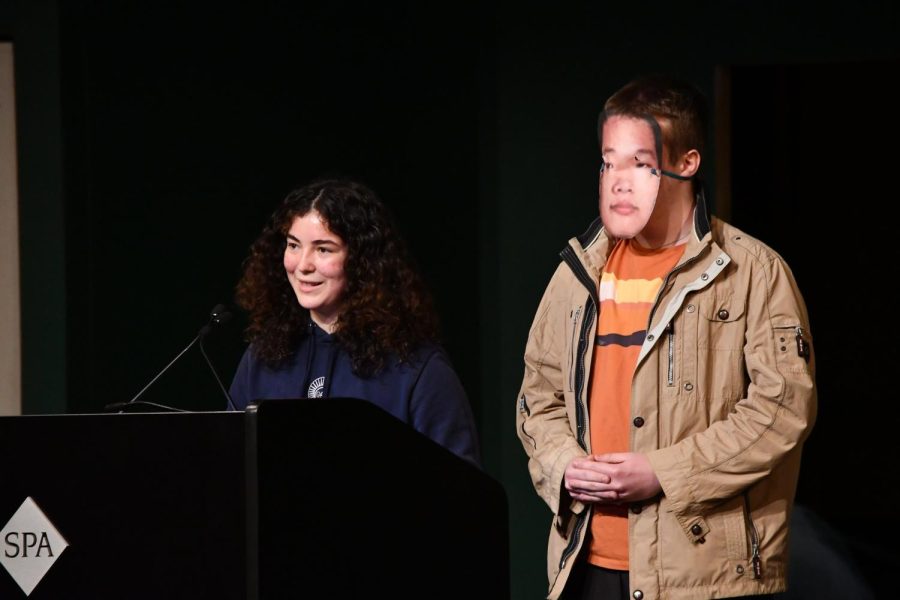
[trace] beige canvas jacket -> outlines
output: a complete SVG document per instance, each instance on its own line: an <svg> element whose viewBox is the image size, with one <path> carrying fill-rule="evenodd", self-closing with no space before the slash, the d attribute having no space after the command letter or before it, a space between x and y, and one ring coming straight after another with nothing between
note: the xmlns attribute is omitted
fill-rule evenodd
<svg viewBox="0 0 900 600"><path fill-rule="evenodd" d="M631 451L646 453L663 489L662 495L632 506L629 512L630 587L634 600L718 598L777 592L786 589L788 526L798 476L802 444L815 421L816 405L812 344L806 307L790 270L779 255L759 241L721 221L707 218L701 195L695 215L695 229L682 258L664 282L653 308L633 379L631 407ZM613 244L598 220L583 236L571 239L536 311L526 347L524 377L518 399L517 432L527 454L529 471L536 489L553 513L548 546L549 599L558 598L587 535L591 508L568 498L563 489L564 470L573 457L590 454L590 419L603 416L587 414L589 382L597 321L599 276Z"/></svg>

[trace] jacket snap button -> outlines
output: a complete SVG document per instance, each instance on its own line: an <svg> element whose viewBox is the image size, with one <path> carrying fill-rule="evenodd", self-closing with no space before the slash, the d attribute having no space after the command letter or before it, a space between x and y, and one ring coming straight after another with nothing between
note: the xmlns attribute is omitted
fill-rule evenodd
<svg viewBox="0 0 900 600"><path fill-rule="evenodd" d="M741 565L737 565L736 568L736 572L739 574L743 574L744 570L744 567Z"/></svg>
<svg viewBox="0 0 900 600"><path fill-rule="evenodd" d="M635 514L640 514L642 511L642 506L639 504L635 503L630 506L630 508L631 512Z"/></svg>
<svg viewBox="0 0 900 600"><path fill-rule="evenodd" d="M695 524L691 526L691 533L696 536L700 535L702 532L702 528L699 524Z"/></svg>
<svg viewBox="0 0 900 600"><path fill-rule="evenodd" d="M695 306L692 304L688 304L687 306L687 310L689 313L693 313L695 310Z"/></svg>
<svg viewBox="0 0 900 600"><path fill-rule="evenodd" d="M644 596L643 592L640 590L635 590L633 593L633 598L636 600L642 600Z"/></svg>
<svg viewBox="0 0 900 600"><path fill-rule="evenodd" d="M653 341L655 338L656 337L652 334L651 334L647 336L647 340L649 341Z"/></svg>
<svg viewBox="0 0 900 600"><path fill-rule="evenodd" d="M726 309L722 309L718 311L718 315L719 319L724 320L728 319L729 315L729 313Z"/></svg>
<svg viewBox="0 0 900 600"><path fill-rule="evenodd" d="M716 261L716 264L721 266L724 262L724 260L720 258L719 257Z"/></svg>
<svg viewBox="0 0 900 600"><path fill-rule="evenodd" d="M692 391L694 386L693 385L692 383L688 382L689 383L685 383L684 386L683 386L686 391Z"/></svg>
<svg viewBox="0 0 900 600"><path fill-rule="evenodd" d="M644 423L644 419L639 416L634 418L633 423L638 428L642 427Z"/></svg>
<svg viewBox="0 0 900 600"><path fill-rule="evenodd" d="M701 276L701 279L704 281L708 280L709 276L707 273L703 273Z"/></svg>

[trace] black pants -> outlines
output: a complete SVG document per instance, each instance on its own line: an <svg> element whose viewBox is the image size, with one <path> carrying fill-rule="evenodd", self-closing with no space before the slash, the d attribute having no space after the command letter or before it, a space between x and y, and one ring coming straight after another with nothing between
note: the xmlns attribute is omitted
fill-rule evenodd
<svg viewBox="0 0 900 600"><path fill-rule="evenodd" d="M596 566L584 561L579 561L574 567L561 596L560 600L634 600L631 596L629 590L629 576L628 571L612 570ZM740 600L771 600L773 595L746 596L740 597Z"/></svg>

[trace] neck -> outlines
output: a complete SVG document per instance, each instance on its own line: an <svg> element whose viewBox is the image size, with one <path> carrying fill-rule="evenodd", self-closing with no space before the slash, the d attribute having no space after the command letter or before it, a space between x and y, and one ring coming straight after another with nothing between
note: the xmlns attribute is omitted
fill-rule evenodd
<svg viewBox="0 0 900 600"><path fill-rule="evenodd" d="M639 234L634 238L642 247L653 250L661 249L676 246L684 243L689 239L691 232L689 229L688 231L675 240L669 241L665 241L659 244L654 244L648 241L642 236Z"/></svg>
<svg viewBox="0 0 900 600"><path fill-rule="evenodd" d="M635 238L643 247L650 249L664 248L684 243L689 237L691 233L695 208L695 200L690 182L676 182L672 184L662 181L655 207L648 222Z"/></svg>
<svg viewBox="0 0 900 600"><path fill-rule="evenodd" d="M693 210L689 210L686 216L681 218L680 223L677 221L655 235L645 230L635 236L635 240L643 247L649 249L660 249L675 246L685 243L689 238L692 232L693 226Z"/></svg>
<svg viewBox="0 0 900 600"><path fill-rule="evenodd" d="M313 322L320 328L327 333L330 334L334 333L336 327L337 321L337 316L329 320L321 318L321 317L310 312L310 317Z"/></svg>

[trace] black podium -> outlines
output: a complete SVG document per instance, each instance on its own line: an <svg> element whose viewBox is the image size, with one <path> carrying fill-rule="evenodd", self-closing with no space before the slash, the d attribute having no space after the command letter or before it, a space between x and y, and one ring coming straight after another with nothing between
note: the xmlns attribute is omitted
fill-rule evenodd
<svg viewBox="0 0 900 600"><path fill-rule="evenodd" d="M0 417L0 446L5 460L0 479L0 559L0 598L64 599L198 599L369 598L373 597L509 599L508 509L503 487L494 479L370 403L352 399L265 401L243 412L109 414ZM45 560L52 554L53 563L27 596L11 573L27 571L36 556ZM50 525L22 524L21 516L36 507Z"/></svg>

